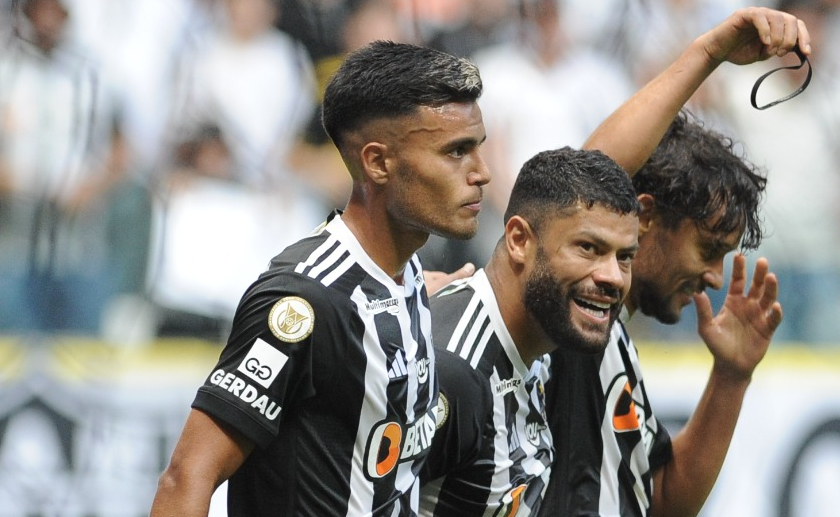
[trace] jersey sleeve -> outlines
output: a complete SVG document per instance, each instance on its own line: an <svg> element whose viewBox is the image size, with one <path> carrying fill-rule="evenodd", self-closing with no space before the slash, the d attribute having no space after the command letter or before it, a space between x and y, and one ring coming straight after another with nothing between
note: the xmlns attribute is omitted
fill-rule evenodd
<svg viewBox="0 0 840 517"><path fill-rule="evenodd" d="M277 436L281 423L300 404L316 394L315 374L328 377L332 368L342 363L342 334L346 332L347 316L342 317L336 306L336 297L319 283L292 273L281 273L263 277L243 296L235 315L230 336L213 371L199 389L192 406L229 425L255 442L258 447L264 448Z"/></svg>
<svg viewBox="0 0 840 517"><path fill-rule="evenodd" d="M671 459L673 454L671 438L665 426L657 419L657 431L654 437L652 446L648 459L651 471L654 471L666 465Z"/></svg>
<svg viewBox="0 0 840 517"><path fill-rule="evenodd" d="M437 427L427 459L421 472L421 483L437 479L468 465L481 455L483 448L491 445L493 432L493 415L492 396L488 382L461 357L444 349L437 348L436 352L436 368L440 390L437 417Z"/></svg>

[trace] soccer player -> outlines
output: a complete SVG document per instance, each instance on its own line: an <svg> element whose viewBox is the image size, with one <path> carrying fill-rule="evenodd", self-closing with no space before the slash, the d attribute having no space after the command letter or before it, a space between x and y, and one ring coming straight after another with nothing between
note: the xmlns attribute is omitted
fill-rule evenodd
<svg viewBox="0 0 840 517"><path fill-rule="evenodd" d="M438 397L430 316L421 265L414 254L432 234L468 239L476 232L483 187L490 176L478 150L486 135L477 101L483 87L477 69L467 61L440 52L404 44L377 41L349 55L327 87L323 103L323 123L354 181L351 195L343 213L335 213L312 235L284 249L245 293L236 312L230 336L217 364L199 390L167 469L161 477L151 513L154 517L207 515L213 490L228 479L228 515L253 517L281 515L412 516L418 512L418 474L435 430L435 407Z"/></svg>
<svg viewBox="0 0 840 517"><path fill-rule="evenodd" d="M715 359L707 386L687 426L671 439L653 413L645 389L637 353L621 322L617 323L611 342L603 353L588 356L557 349L551 356L551 380L546 387L549 422L557 449L551 477L540 511L541 516L696 516L710 493L724 460L753 371L763 357L783 315L776 297L778 285L765 260L759 258L751 281L747 282L744 256L736 254L729 288L722 310L715 316L704 288L722 288L723 259L732 249L757 247L762 234L757 211L766 180L734 152L732 140L702 127L697 121L677 113L694 90L722 61L744 64L789 52L798 44L805 54L811 53L807 30L802 22L785 13L761 8L738 10L716 28L695 40L672 66L635 95L594 133L585 147L601 149L631 174L641 204L638 252L633 263L633 283L624 304L627 319L638 310L667 324L677 321L684 306L694 300L698 317L698 332Z"/></svg>
<svg viewBox="0 0 840 517"><path fill-rule="evenodd" d="M543 390L548 374L547 354L557 346L587 352L604 350L630 284L630 265L637 248L638 204L629 176L601 152L568 149L541 152L524 164L515 182L504 218L504 234L484 269L439 291L431 300L433 327L441 389L437 435L422 475L421 515L438 516L526 515L537 508L547 483L553 452L546 419Z"/></svg>

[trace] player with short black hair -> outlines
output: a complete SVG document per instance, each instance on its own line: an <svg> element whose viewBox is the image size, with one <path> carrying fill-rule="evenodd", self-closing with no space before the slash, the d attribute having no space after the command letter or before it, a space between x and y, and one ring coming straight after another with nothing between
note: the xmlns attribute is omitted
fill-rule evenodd
<svg viewBox="0 0 840 517"><path fill-rule="evenodd" d="M540 152L524 164L515 182L505 217L505 232L486 267L468 279L454 282L431 298L432 314L441 390L438 431L423 473L421 515L438 516L528 515L537 510L549 478L553 454L552 436L548 428L543 391L550 363L546 354L557 347L589 352L604 350L630 282L630 264L637 247L638 203L629 176L602 152L568 149Z"/></svg>
<svg viewBox="0 0 840 517"><path fill-rule="evenodd" d="M155 516L207 515L212 492L228 478L228 515L253 517L281 515L414 516L418 510L418 473L428 451L435 428L438 393L428 302L421 265L415 254L431 233L467 239L475 233L483 186L490 177L478 150L486 135L477 101L482 89L477 69L465 60L425 48L388 42L375 42L348 56L326 90L323 121L353 178L353 190L343 213L335 213L312 235L284 249L244 295L235 314L232 331L220 359L198 393L170 463L161 478L151 513Z"/></svg>

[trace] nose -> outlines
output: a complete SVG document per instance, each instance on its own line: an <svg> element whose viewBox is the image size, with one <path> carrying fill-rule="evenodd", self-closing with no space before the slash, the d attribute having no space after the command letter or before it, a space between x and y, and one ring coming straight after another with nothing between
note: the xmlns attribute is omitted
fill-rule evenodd
<svg viewBox="0 0 840 517"><path fill-rule="evenodd" d="M717 268L708 270L703 274L702 278L706 286L710 287L713 289L718 290L722 289L724 282L723 277L723 273L722 268Z"/></svg>
<svg viewBox="0 0 840 517"><path fill-rule="evenodd" d="M625 286L625 272L623 271L618 259L615 255L607 255L598 261L598 265L593 274L593 278L596 284L618 290L619 291L623 290Z"/></svg>
<svg viewBox="0 0 840 517"><path fill-rule="evenodd" d="M475 169L469 176L468 180L471 185L477 185L482 186L490 182L491 177L489 169L486 162L480 152L477 149L474 153L475 161Z"/></svg>

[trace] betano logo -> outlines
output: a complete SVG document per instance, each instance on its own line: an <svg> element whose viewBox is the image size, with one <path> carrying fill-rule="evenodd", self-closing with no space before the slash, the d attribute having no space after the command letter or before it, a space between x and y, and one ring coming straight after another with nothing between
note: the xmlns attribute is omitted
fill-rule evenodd
<svg viewBox="0 0 840 517"><path fill-rule="evenodd" d="M435 431L436 423L434 418L429 414L425 414L406 428L403 434L403 428L399 423L392 421L383 421L375 426L369 436L366 448L364 469L367 476L372 480L381 478L392 472L398 463L412 460L421 456L430 446Z"/></svg>

